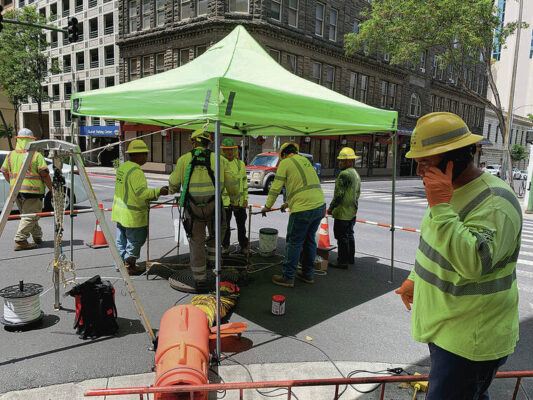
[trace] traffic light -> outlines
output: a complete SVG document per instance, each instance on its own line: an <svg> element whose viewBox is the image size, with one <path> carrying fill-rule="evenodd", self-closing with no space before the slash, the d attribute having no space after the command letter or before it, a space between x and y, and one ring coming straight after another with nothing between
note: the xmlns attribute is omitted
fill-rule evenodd
<svg viewBox="0 0 533 400"><path fill-rule="evenodd" d="M70 43L74 43L77 42L79 36L78 35L78 22L77 18L71 16L68 20L68 39Z"/></svg>
<svg viewBox="0 0 533 400"><path fill-rule="evenodd" d="M3 16L2 14L3 8L0 4L0 32L2 31L3 27L2 23L3 21Z"/></svg>

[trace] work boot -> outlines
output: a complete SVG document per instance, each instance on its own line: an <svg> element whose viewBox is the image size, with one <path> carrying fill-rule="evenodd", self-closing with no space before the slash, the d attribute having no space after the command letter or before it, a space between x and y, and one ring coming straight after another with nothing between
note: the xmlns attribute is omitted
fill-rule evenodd
<svg viewBox="0 0 533 400"><path fill-rule="evenodd" d="M142 274L145 270L145 268L136 265L136 260L134 257L130 257L125 260L125 264L127 271L129 275L136 276Z"/></svg>
<svg viewBox="0 0 533 400"><path fill-rule="evenodd" d="M306 278L302 271L297 271L296 278L299 279L299 280L309 284L313 284L314 283L314 279L312 278Z"/></svg>
<svg viewBox="0 0 533 400"><path fill-rule="evenodd" d="M38 237L39 238L33 237L33 242L37 245L41 245L43 241L42 238Z"/></svg>
<svg viewBox="0 0 533 400"><path fill-rule="evenodd" d="M228 255L230 254L230 250L229 247L223 247L222 251L222 255Z"/></svg>
<svg viewBox="0 0 533 400"><path fill-rule="evenodd" d="M344 264L333 262L328 262L328 267L332 268L343 269L348 269L348 264Z"/></svg>
<svg viewBox="0 0 533 400"><path fill-rule="evenodd" d="M294 281L287 280L281 275L273 275L272 278L272 282L277 285L279 286L290 287L290 288L294 287Z"/></svg>
<svg viewBox="0 0 533 400"><path fill-rule="evenodd" d="M25 241L15 241L14 250L15 251L28 250L37 248L37 244L34 243L30 244L29 244L27 240L23 240Z"/></svg>

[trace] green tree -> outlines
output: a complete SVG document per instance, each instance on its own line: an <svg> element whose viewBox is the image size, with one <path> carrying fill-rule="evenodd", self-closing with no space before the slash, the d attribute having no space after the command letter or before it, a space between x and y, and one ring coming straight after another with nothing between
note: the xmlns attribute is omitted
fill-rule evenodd
<svg viewBox="0 0 533 400"><path fill-rule="evenodd" d="M518 22L501 23L500 13L494 0L375 0L361 14L365 20L360 24L358 34L347 34L345 38L346 53L351 55L364 49L368 53L387 53L391 55L390 63L399 65L418 64L421 54L433 49L439 53L438 60L442 68L451 68L457 78L458 83L465 92L494 111L498 119L502 137L506 127L499 94L491 68L491 51L494 46L504 47L509 35L513 34L518 26ZM482 61L488 80L488 87L493 94L494 103L467 86L467 71Z"/></svg>
<svg viewBox="0 0 533 400"><path fill-rule="evenodd" d="M517 143L515 143L512 147L510 151L510 155L513 162L518 162L525 158L526 158L527 154L525 150L525 147Z"/></svg>
<svg viewBox="0 0 533 400"><path fill-rule="evenodd" d="M45 35L40 27L4 23L4 27L0 35L0 82L0 88L7 96L15 111L15 123L14 130L18 132L18 114L21 103L30 98L37 103L39 127L40 132L39 137L43 138L42 102L48 99L42 84L49 72L48 65L48 57L44 51L48 45ZM40 24L46 24L46 19L37 13L35 7L25 7L21 10L17 9L8 11L4 14L4 18L24 22Z"/></svg>

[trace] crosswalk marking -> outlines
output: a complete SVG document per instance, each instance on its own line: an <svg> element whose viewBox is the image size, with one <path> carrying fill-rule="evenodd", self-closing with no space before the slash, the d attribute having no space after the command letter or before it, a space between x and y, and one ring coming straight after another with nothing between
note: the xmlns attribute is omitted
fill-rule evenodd
<svg viewBox="0 0 533 400"><path fill-rule="evenodd" d="M533 261L521 259L518 259L517 261L517 265L518 264L530 265L533 266Z"/></svg>
<svg viewBox="0 0 533 400"><path fill-rule="evenodd" d="M520 255L533 256L533 252L520 251Z"/></svg>
<svg viewBox="0 0 533 400"><path fill-rule="evenodd" d="M517 273L518 277L519 276L530 278L533 278L533 272L526 271L517 269L516 273Z"/></svg>

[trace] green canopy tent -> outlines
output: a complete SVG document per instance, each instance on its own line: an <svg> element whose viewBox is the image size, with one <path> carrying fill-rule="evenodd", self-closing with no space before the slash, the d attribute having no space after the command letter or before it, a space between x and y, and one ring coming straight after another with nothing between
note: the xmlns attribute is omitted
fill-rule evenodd
<svg viewBox="0 0 533 400"><path fill-rule="evenodd" d="M229 35L211 47L202 55L185 65L163 73L108 88L72 94L72 114L80 116L90 116L170 127L179 126L194 129L202 127L215 133L215 151L217 162L215 176L219 176L220 134L234 134L276 136L314 136L345 135L397 131L397 112L378 109L356 101L329 89L292 74L275 61L252 37L243 26L237 26ZM216 234L216 249L217 299L219 295L220 249L220 235ZM216 214L220 215L220 188L218 178L216 184ZM396 160L396 140L394 135L393 197ZM220 232L220 217L218 217L215 231ZM220 338L217 342L217 354L220 354ZM394 227L394 204L393 200L392 223Z"/></svg>

